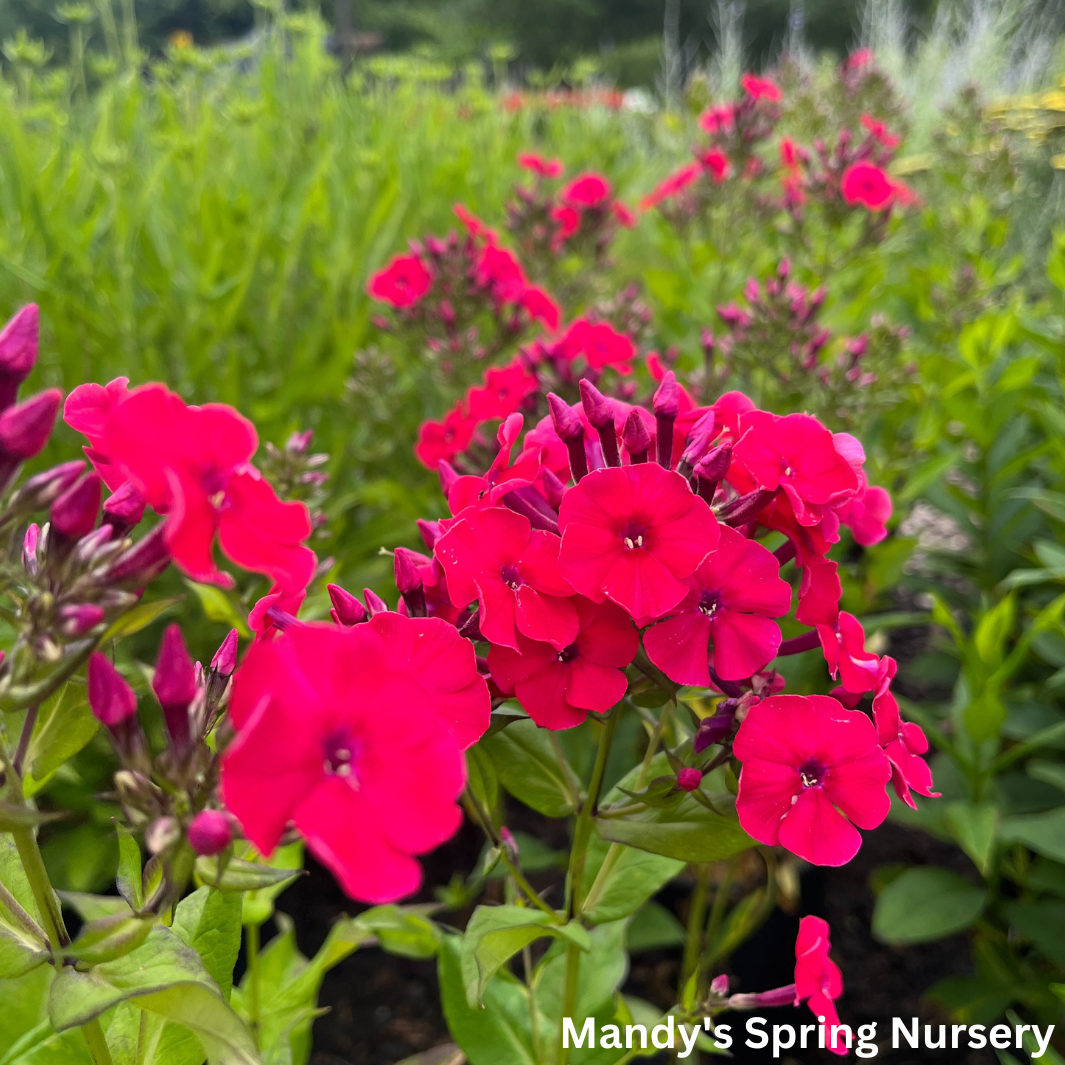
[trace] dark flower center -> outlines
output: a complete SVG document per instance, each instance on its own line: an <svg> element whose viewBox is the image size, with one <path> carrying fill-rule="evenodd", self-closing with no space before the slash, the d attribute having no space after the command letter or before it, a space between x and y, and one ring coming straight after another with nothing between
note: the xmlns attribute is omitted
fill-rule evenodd
<svg viewBox="0 0 1065 1065"><path fill-rule="evenodd" d="M358 783L355 773L355 764L361 752L361 743L345 728L334 733L325 739L322 745L324 760L323 766L326 774L348 779L356 787Z"/></svg>
<svg viewBox="0 0 1065 1065"><path fill-rule="evenodd" d="M567 663L575 659L579 654L576 642L557 652L557 659L559 663Z"/></svg>
<svg viewBox="0 0 1065 1065"><path fill-rule="evenodd" d="M822 785L827 774L827 768L814 760L811 760L799 768L801 780L804 788L810 788Z"/></svg>
<svg viewBox="0 0 1065 1065"><path fill-rule="evenodd" d="M646 529L630 521L622 532L622 539L624 544L627 549L632 550L645 547L645 539Z"/></svg>
<svg viewBox="0 0 1065 1065"><path fill-rule="evenodd" d="M720 591L715 590L706 590L701 593L698 605L699 611L709 618L713 617L722 604Z"/></svg>
<svg viewBox="0 0 1065 1065"><path fill-rule="evenodd" d="M501 578L504 584L514 591L523 584L517 564L509 563L502 566L501 573Z"/></svg>

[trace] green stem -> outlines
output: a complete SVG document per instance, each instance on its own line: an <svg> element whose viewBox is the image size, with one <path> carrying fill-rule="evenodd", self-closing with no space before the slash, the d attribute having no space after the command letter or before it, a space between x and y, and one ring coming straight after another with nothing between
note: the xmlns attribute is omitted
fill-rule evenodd
<svg viewBox="0 0 1065 1065"><path fill-rule="evenodd" d="M705 976L705 972L715 959L714 952L716 940L723 922L731 888L734 871L736 867L736 858L728 863L724 875L717 886L710 912L705 939L706 951L703 955L700 964L700 970Z"/></svg>
<svg viewBox="0 0 1065 1065"><path fill-rule="evenodd" d="M534 984L534 971L530 946L526 945L523 949L522 953L526 984L531 1034L536 1061L543 1061L543 1052L539 1028L538 1010L536 1004Z"/></svg>
<svg viewBox="0 0 1065 1065"><path fill-rule="evenodd" d="M36 723L38 715L39 706L35 704L28 708L23 724L15 754L12 761L12 767L14 771L21 778L23 764Z"/></svg>
<svg viewBox="0 0 1065 1065"><path fill-rule="evenodd" d="M696 970L699 958L702 951L704 926L706 921L706 909L710 867L706 864L700 864L696 870L696 884L691 898L687 926L687 932L678 987L678 1000L682 997L689 979Z"/></svg>
<svg viewBox="0 0 1065 1065"><path fill-rule="evenodd" d="M250 1027L257 1047L260 1043L261 1011L260 933L260 926L256 924L248 924L246 935L246 961L249 981L250 1003Z"/></svg>
<svg viewBox="0 0 1065 1065"><path fill-rule="evenodd" d="M567 882L567 913L573 918L580 913L585 865L588 845L594 826L594 816L602 788L608 758L621 714L620 703L607 720L599 742L591 780L585 800L576 823ZM562 1044L563 1018L573 1017L577 1004L580 963L580 949L570 942L567 946L565 981L561 1015L559 1021L559 1036L557 1059L559 1065L567 1065L569 1054Z"/></svg>

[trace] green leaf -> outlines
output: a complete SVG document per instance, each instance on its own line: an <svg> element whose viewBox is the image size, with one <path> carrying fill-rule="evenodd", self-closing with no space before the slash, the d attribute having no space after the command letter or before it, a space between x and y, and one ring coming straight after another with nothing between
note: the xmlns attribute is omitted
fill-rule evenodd
<svg viewBox="0 0 1065 1065"><path fill-rule="evenodd" d="M967 927L982 913L988 903L985 890L971 884L952 871L938 867L918 867L907 870L885 887L878 896L874 910L872 925L874 935L883 942L893 944L928 942L943 938Z"/></svg>
<svg viewBox="0 0 1065 1065"><path fill-rule="evenodd" d="M123 825L115 821L119 846L119 863L116 883L118 891L134 912L141 910L144 904L140 847L137 841Z"/></svg>
<svg viewBox="0 0 1065 1065"><path fill-rule="evenodd" d="M36 810L26 806L0 802L0 832L10 832L17 829L27 827L35 827L42 824L61 819L65 815L61 813L49 813Z"/></svg>
<svg viewBox="0 0 1065 1065"><path fill-rule="evenodd" d="M60 900L68 906L84 921L88 922L120 914L129 915L133 913L128 903L119 896L102 896L85 893L57 891Z"/></svg>
<svg viewBox="0 0 1065 1065"><path fill-rule="evenodd" d="M723 816L708 809L688 795L676 809L668 810L649 809L624 818L598 818L597 824L600 835L605 839L685 862L701 863L721 860L753 847L756 843L743 830L734 816ZM730 809L731 796L713 796L720 809Z"/></svg>
<svg viewBox="0 0 1065 1065"><path fill-rule="evenodd" d="M80 1025L127 1000L145 1011L156 1013L191 1030L201 1044L211 1065L259 1065L260 1058L249 1030L228 1005L216 984L211 980L198 955L167 927L155 925L144 944L126 956L100 965L85 973L66 968L52 983L48 1004L49 1017L57 1032Z"/></svg>
<svg viewBox="0 0 1065 1065"><path fill-rule="evenodd" d="M274 914L275 900L287 885L289 881L284 881L245 894L243 905L243 925L261 925ZM245 860L253 860L277 870L287 870L297 874L303 867L303 843L297 842L277 848L269 858L260 857L251 849L242 856Z"/></svg>
<svg viewBox="0 0 1065 1065"><path fill-rule="evenodd" d="M1012 632L1016 617L1016 600L1014 595L1010 594L981 616L977 624L973 638L973 644L981 660L986 664L994 668L1003 660L1007 641Z"/></svg>
<svg viewBox="0 0 1065 1065"><path fill-rule="evenodd" d="M0 980L0 1052L4 1065L93 1065L83 1033L79 1030L56 1033L47 1019L46 1004L49 989L56 971L47 964L17 979Z"/></svg>
<svg viewBox="0 0 1065 1065"><path fill-rule="evenodd" d="M28 797L37 793L47 784L56 770L86 746L100 727L89 707L84 684L69 682L41 706L26 754L24 774L24 792Z"/></svg>
<svg viewBox="0 0 1065 1065"><path fill-rule="evenodd" d="M248 638L252 635L245 614L232 595L213 585L202 584L186 579L185 583L197 596L207 618L211 621L224 624L229 628L236 628L242 638Z"/></svg>
<svg viewBox="0 0 1065 1065"><path fill-rule="evenodd" d="M587 892L581 903L582 915L593 924L600 924L624 918L636 912L653 895L683 870L685 862L619 844L608 844L596 833L591 837L586 858L585 877Z"/></svg>
<svg viewBox="0 0 1065 1065"><path fill-rule="evenodd" d="M441 944L438 967L442 1004L449 1031L472 1065L539 1065L534 1051L530 1029L528 997L525 988L505 971L485 989L484 1008L471 1008L466 997L460 957L460 936L445 935Z"/></svg>
<svg viewBox="0 0 1065 1065"><path fill-rule="evenodd" d="M155 922L155 917L139 917L127 914L117 914L89 922L83 928L72 944L64 951L64 955L76 959L81 967L95 965L122 957L136 949L145 941Z"/></svg>
<svg viewBox="0 0 1065 1065"><path fill-rule="evenodd" d="M221 875L219 871L219 859L215 857L199 857L195 864L195 873L200 882L224 892L248 892L276 888L278 893L302 875L302 869L277 868L265 863L232 858L222 866Z"/></svg>
<svg viewBox="0 0 1065 1065"><path fill-rule="evenodd" d="M511 957L536 940L547 936L563 938L585 951L590 949L591 942L587 931L575 921L561 926L545 911L509 905L499 906L479 906L473 913L462 939L461 959L467 999L471 1008L483 1001L484 989L492 978Z"/></svg>
<svg viewBox="0 0 1065 1065"><path fill-rule="evenodd" d="M31 925L32 919L23 910L24 920L16 922L0 916L0 980L20 977L49 960L50 952L48 944L42 932Z"/></svg>
<svg viewBox="0 0 1065 1065"><path fill-rule="evenodd" d="M1065 764L1039 759L1034 759L1027 764L1027 773L1034 779L1046 782L1065 792Z"/></svg>
<svg viewBox="0 0 1065 1065"><path fill-rule="evenodd" d="M394 905L383 905L365 911L352 920L352 928L368 935L372 934L386 951L399 956L418 959L427 959L436 956L439 948L440 934L436 926L420 913Z"/></svg>
<svg viewBox="0 0 1065 1065"><path fill-rule="evenodd" d="M765 888L760 888L743 897L728 914L716 939L710 946L711 955L715 962L730 957L735 950L753 934L767 915L764 908Z"/></svg>
<svg viewBox="0 0 1065 1065"><path fill-rule="evenodd" d="M1008 903L1004 908L1007 919L1014 930L1022 937L1031 942L1050 960L1059 966L1065 967L1065 902L1051 901Z"/></svg>
<svg viewBox="0 0 1065 1065"><path fill-rule="evenodd" d="M181 901L176 907L171 930L199 954L208 973L228 999L232 987L233 973L239 952L242 932L242 900L238 894L218 891L208 887L201 887Z"/></svg>
<svg viewBox="0 0 1065 1065"><path fill-rule="evenodd" d="M990 866L998 822L998 809L992 804L974 804L955 801L947 806L945 812L945 821L956 841L972 860L982 875L986 875Z"/></svg>
<svg viewBox="0 0 1065 1065"><path fill-rule="evenodd" d="M1002 820L999 831L1000 838L1005 842L1021 843L1038 853L1057 861L1065 862L1065 807L1059 807L1046 813L1010 817Z"/></svg>
<svg viewBox="0 0 1065 1065"><path fill-rule="evenodd" d="M0 833L0 883L10 895L18 908L10 907L0 894L0 915L16 924L20 923L20 913L25 913L39 923L40 915L13 838L8 833Z"/></svg>
<svg viewBox="0 0 1065 1065"><path fill-rule="evenodd" d="M561 818L573 814L579 806L579 797L574 786L575 776L566 763L561 763L547 731L540 729L529 718L515 722L504 730L481 741L480 746L489 755L502 785L515 798L548 817Z"/></svg>
<svg viewBox="0 0 1065 1065"><path fill-rule="evenodd" d="M1041 1065L1065 1065L1065 1058L1055 1050L1053 1046L1047 1045L1042 1057L1038 1059L1039 1047L1038 1043L1029 1026L1028 1031L1020 1032L1023 1048L1032 1060L1040 1060ZM1013 1010L1006 1010L1006 1019L1016 1032L1023 1024L1022 1018Z"/></svg>
<svg viewBox="0 0 1065 1065"><path fill-rule="evenodd" d="M657 902L651 900L644 904L634 915L628 925L626 942L627 948L630 953L674 947L684 944L686 937L686 930L673 913Z"/></svg>
<svg viewBox="0 0 1065 1065"><path fill-rule="evenodd" d="M478 744L467 751L468 784L472 793L485 810L490 811L497 806L499 794L499 781L492 760Z"/></svg>
<svg viewBox="0 0 1065 1065"><path fill-rule="evenodd" d="M101 644L135 634L148 626L172 606L182 601L182 597L173 597L141 602L117 619L105 633L101 640Z"/></svg>

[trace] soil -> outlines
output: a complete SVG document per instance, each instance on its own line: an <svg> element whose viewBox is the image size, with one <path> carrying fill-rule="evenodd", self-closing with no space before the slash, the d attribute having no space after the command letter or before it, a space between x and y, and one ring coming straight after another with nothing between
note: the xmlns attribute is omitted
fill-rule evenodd
<svg viewBox="0 0 1065 1065"><path fill-rule="evenodd" d="M907 829L888 823L867 837L856 859L842 869L811 869L804 874L802 888L803 911L824 916L832 927L834 956L843 970L846 991L838 1004L841 1017L855 1024L877 1023L878 1061L893 1065L944 1065L992 1065L996 1059L987 1051L890 1049L891 1017L920 1017L921 1024L950 1022L922 999L922 993L941 978L970 972L966 940L961 936L925 946L891 949L875 941L869 933L873 901L868 879L877 867L893 862L946 865L967 876L972 872L958 851ZM315 1023L312 1065L393 1065L407 1057L450 1042L439 1003L435 963L395 958L375 948L357 951L326 976L320 1003L331 1011ZM734 956L730 969L733 990L762 990L792 981L794 935L799 917L777 910L763 929ZM307 955L318 949L332 920L357 910L339 890L330 874L310 860L310 874L284 895L283 908L294 918L300 947ZM680 951L658 951L635 955L624 991L667 1006L673 1001ZM446 884L456 872L464 876L478 862L482 839L469 824L456 838L425 859L426 886L419 899L432 900L434 885ZM564 825L543 821L537 826L525 815L522 830L535 830L553 846L564 845ZM688 889L675 883L667 886L658 900L683 916ZM762 1011L771 1023L811 1023L808 1009ZM734 1061L770 1062L770 1053L733 1044ZM807 1051L780 1060L785 1063L839 1061L827 1052ZM538 889L561 890L557 874L530 877ZM447 921L461 927L469 914L448 914ZM445 1053L440 1062L453 1065Z"/></svg>

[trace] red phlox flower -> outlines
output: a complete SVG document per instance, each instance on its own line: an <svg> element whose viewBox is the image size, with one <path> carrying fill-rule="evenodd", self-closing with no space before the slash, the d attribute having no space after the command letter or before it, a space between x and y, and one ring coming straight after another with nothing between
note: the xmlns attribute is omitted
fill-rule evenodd
<svg viewBox="0 0 1065 1065"><path fill-rule="evenodd" d="M721 183L730 176L732 168L731 162L725 153L717 149L711 149L699 154L699 163L702 169L709 174L715 183Z"/></svg>
<svg viewBox="0 0 1065 1065"><path fill-rule="evenodd" d="M538 388L537 378L531 374L519 357L505 366L489 368L485 373L483 385L471 388L467 393L466 402L470 418L476 422L505 418L517 410L525 397Z"/></svg>
<svg viewBox="0 0 1065 1065"><path fill-rule="evenodd" d="M483 476L469 475L458 477L448 490L448 501L452 514L457 516L470 507L496 506L510 491L531 485L537 477L539 470L538 457L530 453L522 452L514 463L510 462L513 447L521 432L523 424L523 416L517 413L507 417L498 430L497 437L500 448L489 469Z"/></svg>
<svg viewBox="0 0 1065 1065"><path fill-rule="evenodd" d="M634 213L623 203L619 200L614 200L611 204L611 211L618 225L624 228L634 228L637 223L637 219Z"/></svg>
<svg viewBox="0 0 1065 1065"><path fill-rule="evenodd" d="M561 318L561 311L558 305L544 289L534 286L527 286L523 292L519 301L520 305L530 318L541 323L550 334L557 331Z"/></svg>
<svg viewBox="0 0 1065 1065"><path fill-rule="evenodd" d="M552 239L552 246L556 251L560 250L563 244L580 230L582 218L580 211L574 207L566 205L554 207L549 214L558 227Z"/></svg>
<svg viewBox="0 0 1065 1065"><path fill-rule="evenodd" d="M112 492L116 492L127 483L125 471L114 464L105 452L104 431L113 407L128 394L128 377L118 377L104 386L93 383L81 384L71 391L64 404L64 419L74 430L83 434L91 442L83 450L103 482Z"/></svg>
<svg viewBox="0 0 1065 1065"><path fill-rule="evenodd" d="M452 603L461 609L476 599L480 607L479 630L490 643L516 649L518 632L533 640L548 643L559 651L573 642L577 634L577 614L569 598L573 590L562 577L558 567L559 537L549 532L533 530L527 518L504 508L492 507L464 512L437 543L434 551L447 574Z"/></svg>
<svg viewBox="0 0 1065 1065"><path fill-rule="evenodd" d="M517 159L519 166L543 177L552 178L559 178L564 171L564 165L560 159L546 159L536 153L523 153L518 155Z"/></svg>
<svg viewBox="0 0 1065 1065"><path fill-rule="evenodd" d="M603 207L610 201L612 193L610 182L602 175L594 172L590 172L577 177L562 190L561 197L563 202L582 211Z"/></svg>
<svg viewBox="0 0 1065 1065"><path fill-rule="evenodd" d="M834 1001L842 995L843 985L841 971L828 955L831 948L829 924L817 916L806 916L801 919L795 947L795 1003L797 1007L805 999L815 1017L825 1017L826 1041L833 1052L839 1055L847 1055L845 1039L838 1035L832 1038L832 1026L840 1023Z"/></svg>
<svg viewBox="0 0 1065 1065"><path fill-rule="evenodd" d="M305 589L288 593L283 592L276 584L266 595L257 600L249 612L248 623L249 627L256 635L256 640L268 640L275 637L287 627L287 621L279 622L279 616L287 615L291 619L296 619L306 597Z"/></svg>
<svg viewBox="0 0 1065 1065"><path fill-rule="evenodd" d="M491 243L496 243L498 239L497 233L471 212L462 203L455 203L452 208L453 212L470 236L475 239L484 239Z"/></svg>
<svg viewBox="0 0 1065 1065"><path fill-rule="evenodd" d="M652 209L665 201L674 197L698 180L703 170L698 163L692 163L682 167L666 177L660 184L640 201L641 209L646 210Z"/></svg>
<svg viewBox="0 0 1065 1065"><path fill-rule="evenodd" d="M571 361L583 354L590 369L600 370L612 365L621 373L631 373L631 361L636 355L635 345L629 336L616 330L607 322L591 322L584 318L578 318L568 327L556 346L556 354Z"/></svg>
<svg viewBox="0 0 1065 1065"><path fill-rule="evenodd" d="M550 643L534 642L518 632L518 650L495 645L489 651L488 664L493 678L503 692L514 695L538 725L550 729L566 729L581 724L589 711L604 712L617 703L625 694L628 682L623 670L634 658L639 648L639 637L626 613L610 603L597 604L577 595L572 600L578 618L578 632L572 643L559 651Z"/></svg>
<svg viewBox="0 0 1065 1065"><path fill-rule="evenodd" d="M412 306L420 301L431 289L433 276L417 254L408 254L395 257L384 269L371 277L368 287L368 294L376 300L387 303L398 309Z"/></svg>
<svg viewBox="0 0 1065 1065"><path fill-rule="evenodd" d="M564 482L569 481L571 473L569 465L568 449L555 430L549 414L543 418L531 429L525 435L520 461L527 456L532 456L539 465L548 469ZM587 457L590 442L586 434L585 447ZM579 403L572 408L577 412L582 407Z"/></svg>
<svg viewBox="0 0 1065 1065"><path fill-rule="evenodd" d="M821 556L814 556L801 562L803 572L801 578L796 619L800 624L829 626L834 629L839 617L839 603L842 596L842 586L838 574L838 564Z"/></svg>
<svg viewBox="0 0 1065 1065"><path fill-rule="evenodd" d="M716 673L724 680L742 680L752 676L774 658L782 640L778 624L771 619L787 615L791 604L791 587L780 578L778 562L767 548L726 526L720 527L719 546L705 557L689 580L689 591L672 616L650 627L644 635L644 646L651 661L676 683L708 687L711 682L707 663L712 660Z"/></svg>
<svg viewBox="0 0 1065 1065"><path fill-rule="evenodd" d="M733 445L740 440L743 431L741 425L744 415L755 410L755 405L744 393L737 391L731 391L720 396L710 408L714 411L716 424L728 433Z"/></svg>
<svg viewBox="0 0 1065 1065"><path fill-rule="evenodd" d="M559 527L563 537L559 569L576 591L599 603L608 598L625 608L640 624L660 617L677 606L689 591L687 581L707 553L717 547L719 536L718 522L704 500L694 495L684 477L651 463L594 470L566 493L560 508Z"/></svg>
<svg viewBox="0 0 1065 1065"><path fill-rule="evenodd" d="M808 154L802 147L789 138L785 137L781 140L779 148L781 164L785 169L797 173L808 160Z"/></svg>
<svg viewBox="0 0 1065 1065"><path fill-rule="evenodd" d="M702 129L712 136L731 133L734 127L736 104L729 103L710 107L699 117L699 124Z"/></svg>
<svg viewBox="0 0 1065 1065"><path fill-rule="evenodd" d="M872 211L881 211L891 206L898 197L899 185L893 181L882 168L870 162L859 162L851 165L843 173L840 184L840 192L845 202L851 205L860 204Z"/></svg>
<svg viewBox="0 0 1065 1065"><path fill-rule="evenodd" d="M194 579L231 587L233 578L218 569L211 554L216 533L224 554L243 568L268 575L286 595L305 589L316 569L315 553L301 543L311 534L311 523L305 504L280 501L272 487L249 462L259 442L253 425L230 407L220 404L189 406L162 385L150 384L133 390L113 406L105 424L102 439L104 453L123 470L149 505L168 516L166 539L175 563Z"/></svg>
<svg viewBox="0 0 1065 1065"><path fill-rule="evenodd" d="M781 417L757 410L744 415L741 421L743 436L734 446L734 458L745 467L759 488L773 490L780 488L789 500L799 524L813 525L821 521L823 513L818 505L842 500L846 493L854 494L858 486L857 478L849 464L835 449L832 434L814 417L804 414L792 414Z"/></svg>
<svg viewBox="0 0 1065 1065"><path fill-rule="evenodd" d="M417 444L414 449L415 455L427 468L434 470L438 468L441 461L448 461L456 455L464 451L471 441L478 424L469 414L464 402L459 402L444 418L442 422L427 421L421 425Z"/></svg>
<svg viewBox="0 0 1065 1065"><path fill-rule="evenodd" d="M887 535L886 522L890 519L892 512L892 503L889 493L881 487L864 484L855 496L845 502L836 512L840 522L850 528L856 542L863 546L870 546L883 540Z"/></svg>
<svg viewBox="0 0 1065 1065"><path fill-rule="evenodd" d="M528 287L522 266L512 252L493 243L487 243L483 249L473 271L473 277L476 284L489 291L493 300L499 303L518 302Z"/></svg>
<svg viewBox="0 0 1065 1065"><path fill-rule="evenodd" d="M756 76L750 73L744 73L741 78L741 86L745 93L754 101L765 100L769 102L780 102L783 98L783 93L779 86L769 78Z"/></svg>
<svg viewBox="0 0 1065 1065"><path fill-rule="evenodd" d="M736 807L741 827L760 843L783 846L811 864L837 866L851 860L862 841L857 828L872 829L882 823L891 808L886 788L892 769L879 745L873 723L861 712L843 708L836 699L825 696L775 695L752 706L739 729L732 749L742 764Z"/></svg>
<svg viewBox="0 0 1065 1065"><path fill-rule="evenodd" d="M919 725L902 720L897 701L889 686L897 673L897 662L888 655L881 659L881 667L872 703L873 715L880 744L892 765L892 785L899 798L913 809L918 809L911 792L930 798L939 798L941 793L932 792L933 782L931 769L923 757L929 749L928 740Z"/></svg>
<svg viewBox="0 0 1065 1065"><path fill-rule="evenodd" d="M839 612L835 625L821 624L816 626L830 675L834 678L838 677L846 690L855 694L875 690L880 676L880 658L865 649L865 632L857 618L847 612Z"/></svg>
<svg viewBox="0 0 1065 1065"><path fill-rule="evenodd" d="M901 138L890 131L884 122L880 121L865 112L860 119L862 125L876 141L886 149L893 150L901 143Z"/></svg>
<svg viewBox="0 0 1065 1065"><path fill-rule="evenodd" d="M452 625L456 625L462 611L452 603L444 569L436 557L429 557L417 552L408 550L406 556L415 566L425 599L426 617L439 618ZM403 616L409 616L406 600L401 597L396 611ZM446 526L450 527L452 521L448 521Z"/></svg>
<svg viewBox="0 0 1065 1065"><path fill-rule="evenodd" d="M235 676L230 715L238 734L222 760L221 789L227 808L239 819L248 838L266 855L273 851L290 821L294 822L312 852L332 870L351 897L374 903L389 902L418 890L422 872L416 858L453 835L462 819L456 802L465 784L463 749L485 732L491 715L487 686L477 673L473 646L442 620L405 618L390 612L349 630L320 625L294 626L273 642L254 644ZM404 707L400 728L394 713L382 709Z"/></svg>
<svg viewBox="0 0 1065 1065"><path fill-rule="evenodd" d="M852 53L844 62L845 69L852 71L857 71L872 63L874 58L871 49L867 48L861 48Z"/></svg>

